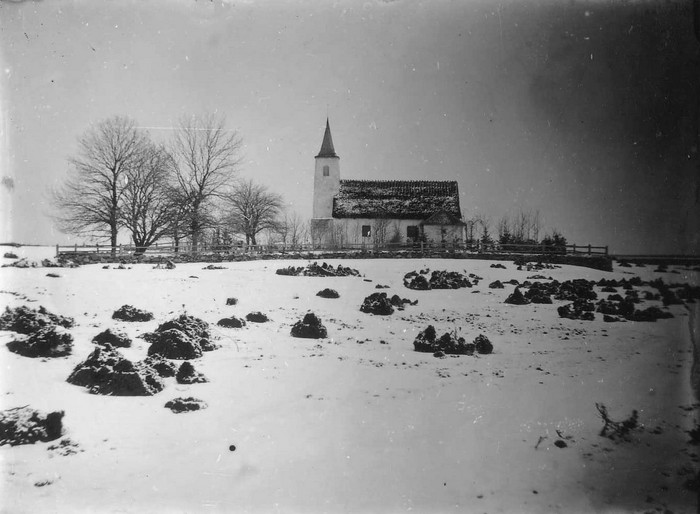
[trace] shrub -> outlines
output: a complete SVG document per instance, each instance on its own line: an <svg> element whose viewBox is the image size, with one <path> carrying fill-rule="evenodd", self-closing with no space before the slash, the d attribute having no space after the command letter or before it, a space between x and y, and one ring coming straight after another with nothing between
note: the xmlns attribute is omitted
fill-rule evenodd
<svg viewBox="0 0 700 514"><path fill-rule="evenodd" d="M130 305L124 305L113 313L112 318L115 319L130 322L146 322L153 319L153 314L150 312L136 308Z"/></svg>

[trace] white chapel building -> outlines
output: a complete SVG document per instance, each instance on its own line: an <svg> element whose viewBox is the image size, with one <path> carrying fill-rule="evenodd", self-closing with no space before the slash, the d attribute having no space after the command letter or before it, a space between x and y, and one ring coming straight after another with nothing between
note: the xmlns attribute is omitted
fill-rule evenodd
<svg viewBox="0 0 700 514"><path fill-rule="evenodd" d="M312 240L316 245L372 244L425 242L430 243L451 243L464 241L464 224L461 220L458 186L457 181L442 181L362 180L340 179L340 159L335 151L328 119L320 151L315 158L313 209L311 224Z"/></svg>

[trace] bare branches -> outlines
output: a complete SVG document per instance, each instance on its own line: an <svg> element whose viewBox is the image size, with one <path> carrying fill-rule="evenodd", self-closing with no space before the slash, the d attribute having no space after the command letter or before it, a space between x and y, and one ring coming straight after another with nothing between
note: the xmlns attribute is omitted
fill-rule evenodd
<svg viewBox="0 0 700 514"><path fill-rule="evenodd" d="M181 120L180 125L174 136L171 147L172 161L180 199L187 207L187 219L188 229L192 238L193 250L197 251L197 244L202 230L212 225L214 219L211 210L216 199L223 197L232 183L241 161L240 153L242 142L236 131L226 131L224 118L210 114Z"/></svg>
<svg viewBox="0 0 700 514"><path fill-rule="evenodd" d="M118 116L103 121L94 126L79 138L77 155L69 159L71 166L68 179L63 187L53 192L53 203L56 210L55 221L62 231L77 234L109 235L112 247L116 247L117 235L121 223L120 210L126 182L126 175L138 165L139 158L143 149L148 143L148 136L137 128L133 120Z"/></svg>
<svg viewBox="0 0 700 514"><path fill-rule="evenodd" d="M266 229L279 230L279 219L283 204L281 195L270 192L264 185L256 184L251 180L239 181L233 191L226 195L226 208L228 212L227 220L235 232L245 234L247 244L256 244L256 237L259 232Z"/></svg>
<svg viewBox="0 0 700 514"><path fill-rule="evenodd" d="M279 227L278 232L280 235L284 244L294 247L305 243L308 238L308 228L307 224L297 212L291 214L285 213L284 218L279 223Z"/></svg>
<svg viewBox="0 0 700 514"><path fill-rule="evenodd" d="M164 148L150 144L142 149L137 165L128 171L126 178L122 215L125 226L130 230L134 244L144 250L170 231L171 225L178 209L173 205L174 200L169 189L170 172L172 168L170 156Z"/></svg>

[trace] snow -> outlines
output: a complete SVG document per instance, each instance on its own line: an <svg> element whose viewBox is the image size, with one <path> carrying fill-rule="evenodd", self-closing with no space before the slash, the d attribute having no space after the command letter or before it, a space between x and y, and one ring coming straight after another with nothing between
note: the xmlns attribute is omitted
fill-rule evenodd
<svg viewBox="0 0 700 514"><path fill-rule="evenodd" d="M695 494L682 487L696 470L686 432L695 424L689 378L693 355L686 307L672 306L676 318L650 323L603 323L601 314L592 322L559 319L554 305L513 306L502 303L513 288L490 290L487 284L540 273L561 280L664 276L665 281L699 283L698 273L660 274L649 268L616 268L612 273L570 266L538 272L492 269L489 261L422 259L388 260L328 260L358 269L364 277L327 278L278 276L275 269L306 262L289 260L224 263L225 270L203 270L204 264L180 264L172 271L143 264L122 270L93 265L72 269L0 268L0 306L41 305L58 314L76 317L74 355L56 360L29 359L9 352L5 346L15 334L0 331L0 410L27 404L42 411L65 410L65 434L84 451L63 457L47 450L52 443L0 448L0 504L3 512L569 512L630 512L663 507L678 512L694 511ZM117 327L134 338L134 347L122 351L130 359L145 358L148 344L136 336L185 311L209 322L223 347L193 362L211 382L183 386L168 378L166 389L153 397L102 397L64 382L70 371L92 351L91 338L105 328ZM494 355L438 358L413 351L413 337L430 323L441 333L454 329L469 341L482 332L495 344ZM475 273L484 279L472 289L416 291L402 287L403 274L426 267ZM598 435L602 425L594 403L605 403L613 419L627 418L635 408L645 429L635 432L631 441L615 443ZM383 291L420 302L390 316L371 316L358 310L377 283L391 286ZM292 339L290 327L311 309L328 329L328 339ZM215 326L217 319L259 310L269 315L271 322L231 330ZM155 320L143 324L112 321L111 313L125 303L154 312ZM208 409L176 415L163 406L169 399L191 396L205 400ZM340 299L323 299L315 294L326 287L339 291ZM557 429L567 439L568 448L557 448ZM238 306L226 306L227 297L238 297ZM59 272L60 278L46 277L47 271Z"/></svg>

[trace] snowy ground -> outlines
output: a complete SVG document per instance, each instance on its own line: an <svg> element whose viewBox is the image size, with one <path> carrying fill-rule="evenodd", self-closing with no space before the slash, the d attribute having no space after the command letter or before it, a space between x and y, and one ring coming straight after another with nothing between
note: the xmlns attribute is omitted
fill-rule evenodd
<svg viewBox="0 0 700 514"><path fill-rule="evenodd" d="M655 273L652 268L617 268L611 273L569 266L539 272L493 269L487 260L330 260L359 270L365 277L322 278L277 276L275 269L305 261L261 261L223 264L226 270L203 270L203 264L180 264L173 271L136 264L126 271L94 265L73 269L0 269L0 307L25 304L76 318L74 355L52 360L30 359L9 352L5 346L14 334L0 331L0 410L27 404L44 411L65 410L65 434L84 451L64 457L48 450L50 443L0 448L0 504L3 512L372 512L652 512L663 507L673 512L694 512L696 496L682 485L697 472L697 448L688 444L688 430L696 425L690 383L692 347L687 307L672 306L675 318L654 323L603 323L601 314L592 322L559 319L555 305L512 306L502 303L513 288L488 290L491 280L525 279L537 272L560 280L663 276L667 282L698 282L698 272ZM69 374L92 350L91 338L107 327L118 327L133 337L184 311L212 323L223 347L200 358L194 365L211 380L208 384L180 385L170 378L166 389L153 397L103 397L64 382ZM482 332L495 344L494 355L438 358L413 351L413 338L430 323L441 333L454 329L469 341ZM413 291L401 285L404 273L425 268L473 272L485 279L473 289ZM360 313L362 300L379 284L418 303L388 317ZM613 419L624 419L636 408L643 426L628 442L615 443L597 434L603 426L594 403L605 403ZM289 328L309 310L316 312L328 329L327 340L292 339ZM216 328L216 320L257 310L267 313L272 321L239 329ZM146 323L113 322L112 312L125 303L153 311L156 320ZM176 415L162 405L178 395L205 399L209 409ZM144 358L149 344L138 338L123 353L131 359ZM326 286L340 291L341 299L322 299L315 294ZM227 297L238 297L239 305L225 306ZM560 449L553 442L563 438L569 446Z"/></svg>

